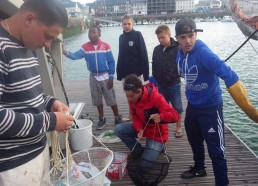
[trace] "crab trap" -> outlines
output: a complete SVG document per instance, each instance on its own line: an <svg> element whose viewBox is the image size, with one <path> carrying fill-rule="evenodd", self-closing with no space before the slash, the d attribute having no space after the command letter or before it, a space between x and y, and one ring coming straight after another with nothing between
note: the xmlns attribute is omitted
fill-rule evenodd
<svg viewBox="0 0 258 186"><path fill-rule="evenodd" d="M169 170L170 163L172 162L172 158L166 154L162 153L160 153L160 154L155 162L149 161L138 156L139 157L133 157L128 159L127 167L127 171L130 177L136 186L155 186L159 184L167 175ZM149 151L153 149L148 149Z"/></svg>

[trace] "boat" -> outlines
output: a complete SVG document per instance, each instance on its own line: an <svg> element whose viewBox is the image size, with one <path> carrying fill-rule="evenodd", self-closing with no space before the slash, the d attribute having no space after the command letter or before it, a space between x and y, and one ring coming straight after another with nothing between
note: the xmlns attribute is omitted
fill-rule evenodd
<svg viewBox="0 0 258 186"><path fill-rule="evenodd" d="M223 19L222 17L221 22L234 22L234 18L233 20L232 16L226 15L227 16L223 16Z"/></svg>
<svg viewBox="0 0 258 186"><path fill-rule="evenodd" d="M195 19L194 17L194 22L197 23L201 22L202 18L196 17Z"/></svg>
<svg viewBox="0 0 258 186"><path fill-rule="evenodd" d="M227 157L229 171L228 172L231 184L236 185L257 185L258 181L257 173L258 167L258 159L242 141L236 137L232 131L225 126L225 133L227 149L226 153ZM166 179L162 180L162 185L196 185L200 186L209 185L214 185L214 181L213 172L211 166L212 162L207 158L206 162L208 166L207 171L209 176L201 178L197 178L186 180L182 180L179 175L183 171L188 168L185 166L188 165L192 158L192 153L187 140L187 136L185 135L179 140L174 139L173 134L176 129L174 125L170 125L170 134L169 132L170 140L166 143L168 153L173 154L173 163ZM59 80L56 74L49 72L49 69L44 48L37 50L37 54L40 60L40 69L42 69L42 83L44 92L55 96L63 100L63 91L58 89L61 88ZM82 81L70 80L65 82L69 95L74 100L86 100L87 104L91 102L89 86L88 81ZM0 18L4 19L12 15L18 8L14 8L23 4L23 0L1 0L0 13ZM58 66L62 73L62 61L61 46L62 36L60 36L53 44L51 48ZM124 94L121 82L114 81L117 87L119 87L117 94L118 99L118 103L125 103L120 106L126 105ZM112 180L112 185L134 185L130 180L127 173L124 178L120 180ZM108 147L117 151L126 151L125 146L121 143L116 143L114 144L108 144ZM94 113L96 108L89 104L83 110L84 113ZM106 111L107 117L113 119L113 114L110 108ZM112 129L114 125L109 124L106 129ZM125 107L120 110L125 110L129 108ZM80 86L80 91L73 91L79 88ZM207 150L205 147L206 157L207 155ZM240 177L235 175L241 175Z"/></svg>
<svg viewBox="0 0 258 186"><path fill-rule="evenodd" d="M137 25L142 25L142 22L141 21L137 21L136 24Z"/></svg>
<svg viewBox="0 0 258 186"><path fill-rule="evenodd" d="M145 25L149 25L149 22L147 20L143 20L142 24Z"/></svg>
<svg viewBox="0 0 258 186"><path fill-rule="evenodd" d="M169 19L166 19L165 22L165 24L171 24L173 22Z"/></svg>

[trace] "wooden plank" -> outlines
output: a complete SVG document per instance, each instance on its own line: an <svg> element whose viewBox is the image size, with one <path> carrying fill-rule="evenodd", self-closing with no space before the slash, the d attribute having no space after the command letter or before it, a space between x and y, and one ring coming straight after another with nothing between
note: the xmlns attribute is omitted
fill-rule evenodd
<svg viewBox="0 0 258 186"><path fill-rule="evenodd" d="M190 165L193 165L192 154L186 135L181 138L174 138L175 128L176 130L175 124L169 124L169 139L167 145L167 153L173 158L167 177L158 185L163 186L176 186L180 185L197 186L208 186L215 185L211 161L207 153L207 148L205 149L207 173L208 173L207 177L201 178L196 178L188 180L184 180L180 178L180 174L184 171L188 169ZM257 174L258 168L258 160L238 139L238 138L233 135L231 131L225 128L226 152L228 167L228 174L231 186L249 186L258 185L258 178ZM88 80L82 80L80 81L65 81L65 86L70 102L85 102L85 105L82 111L82 115L86 116L88 114L93 118L93 135L98 136L102 131L113 129L114 127L114 117L110 108L104 105L105 115L109 124L101 131L94 130L94 128L98 121L98 113L96 107L92 107L91 101L90 90ZM127 101L122 89L122 83L118 81L114 81L114 86L116 91L118 106L121 114L127 115L128 111L128 106ZM112 144L105 144L111 151L129 153L129 151L122 142ZM134 185L127 173L122 180L112 180L112 185L122 186L129 186ZM186 104L186 100L183 95L183 104L185 109ZM182 119L184 118L184 113ZM183 90L182 93L184 96Z"/></svg>

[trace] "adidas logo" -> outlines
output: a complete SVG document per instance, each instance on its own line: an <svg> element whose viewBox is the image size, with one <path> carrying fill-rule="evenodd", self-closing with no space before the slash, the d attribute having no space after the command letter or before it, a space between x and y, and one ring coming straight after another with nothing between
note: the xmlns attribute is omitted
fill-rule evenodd
<svg viewBox="0 0 258 186"><path fill-rule="evenodd" d="M208 132L208 133L212 133L217 132L211 127Z"/></svg>

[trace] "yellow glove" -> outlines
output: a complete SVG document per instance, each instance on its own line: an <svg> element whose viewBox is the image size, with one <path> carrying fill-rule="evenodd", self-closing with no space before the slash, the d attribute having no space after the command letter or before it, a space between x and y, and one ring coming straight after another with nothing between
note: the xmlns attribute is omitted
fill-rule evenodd
<svg viewBox="0 0 258 186"><path fill-rule="evenodd" d="M241 81L237 81L237 82L230 87L229 86L228 92L229 92L231 96L240 108L245 112L247 116L255 122L258 123L258 112L254 107L250 101L248 100L247 93L244 86L243 85Z"/></svg>

